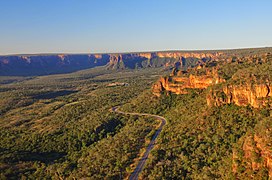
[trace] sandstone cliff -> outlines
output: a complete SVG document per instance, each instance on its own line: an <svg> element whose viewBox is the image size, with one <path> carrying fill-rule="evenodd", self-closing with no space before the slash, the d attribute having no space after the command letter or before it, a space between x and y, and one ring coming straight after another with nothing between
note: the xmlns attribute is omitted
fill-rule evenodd
<svg viewBox="0 0 272 180"><path fill-rule="evenodd" d="M200 53L202 52L197 53L197 52L195 53L191 52L193 53L181 52L158 52L156 55L161 58L178 58L182 57L187 58L189 57L201 59L204 58L211 58L213 59L218 58L223 55L223 52L206 53Z"/></svg>
<svg viewBox="0 0 272 180"><path fill-rule="evenodd" d="M221 83L226 81L224 79L220 78L216 72L212 72L214 73L200 76L198 76L190 74L189 77L169 76L165 77L161 77L158 82L153 85L153 94L157 96L160 96L164 91L167 93L181 94L185 94L188 93L186 89L205 89L210 86L213 85ZM180 74L181 71L178 71L177 74ZM172 75L176 75L174 74L172 73Z"/></svg>
<svg viewBox="0 0 272 180"><path fill-rule="evenodd" d="M216 59L220 58L223 54L222 52L207 53L203 53L199 52L200 53L178 52L152 52L148 53L142 53L120 54L109 54L110 58L109 63L107 67L109 69L113 69L136 68L157 67L172 67L181 66L186 62L186 58L192 58L199 59L200 63L203 59Z"/></svg>
<svg viewBox="0 0 272 180"><path fill-rule="evenodd" d="M248 57L242 57L237 59L245 59L239 65L234 61L228 62L218 65L213 61L209 61L209 63L199 64L194 68L189 70L188 75L184 75L183 71L178 70L174 68L171 73L170 76L162 77L153 86L153 92L156 96L160 96L164 92L178 94L186 94L188 89L205 89L210 86L212 86L207 94L207 102L208 106L219 106L232 103L241 106L245 106L250 105L255 108L259 108L272 105L271 98L272 97L271 70L272 65L270 61L270 53L257 56L253 55ZM224 75L229 72L232 74L230 74L227 83L224 78L219 77L218 72ZM237 69L235 66L241 67Z"/></svg>
<svg viewBox="0 0 272 180"><path fill-rule="evenodd" d="M211 90L209 94L207 96L207 102L208 106L219 106L232 103L237 105L240 106L245 106L250 105L254 107L255 108L260 108L260 107L268 105L270 103L268 97L272 97L272 85L270 84L256 84L246 83L248 84L232 85L227 85L223 86L223 88L219 90Z"/></svg>

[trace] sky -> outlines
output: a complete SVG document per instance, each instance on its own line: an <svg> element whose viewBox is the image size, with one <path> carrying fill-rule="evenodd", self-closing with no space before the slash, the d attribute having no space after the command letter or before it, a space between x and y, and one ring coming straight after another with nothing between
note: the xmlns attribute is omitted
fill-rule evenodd
<svg viewBox="0 0 272 180"><path fill-rule="evenodd" d="M4 55L9 54L61 53L96 53L119 52L156 51L165 50L191 50L245 48L250 47L272 47L272 0L0 0L0 54Z"/></svg>

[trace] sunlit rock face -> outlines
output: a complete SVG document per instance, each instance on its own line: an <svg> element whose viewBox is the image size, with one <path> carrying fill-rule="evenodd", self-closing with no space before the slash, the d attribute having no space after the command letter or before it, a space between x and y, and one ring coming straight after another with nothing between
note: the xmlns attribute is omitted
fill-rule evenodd
<svg viewBox="0 0 272 180"><path fill-rule="evenodd" d="M161 77L153 86L153 94L157 96L159 96L164 92L168 93L181 94L186 94L188 93L186 89L205 89L210 86L224 82L225 82L225 80L219 77L216 71L209 74L199 76L190 74L189 77L181 77L179 76L181 71L177 71L176 74L171 73L174 76Z"/></svg>
<svg viewBox="0 0 272 180"><path fill-rule="evenodd" d="M169 94L169 93L180 94L187 94L189 89L205 89L211 87L207 94L206 100L208 106L219 106L227 104L235 104L239 106L247 106L249 105L255 108L260 108L271 104L272 90L272 85L268 77L264 76L261 81L259 77L249 72L245 73L241 72L233 75L227 82L222 78L218 74L218 67L212 67L211 69L203 67L206 65L201 63L191 69L193 73L187 71L187 75L183 75L183 71L174 68L169 76L162 77L153 85L152 89L154 95L159 96L164 93ZM269 53L258 56L253 56L239 58L244 60L243 63L261 64L269 60L271 55ZM197 58L207 57L207 54L198 54ZM171 53L169 54L164 54L167 56L177 56L177 54ZM215 54L219 56L223 54Z"/></svg>
<svg viewBox="0 0 272 180"><path fill-rule="evenodd" d="M121 54L123 53L113 54L109 54L109 62L107 66L108 69L123 69L127 68L131 69L136 68L159 67L171 67L182 66L182 61L186 61L185 57L186 58L196 58L200 61L205 58L210 59L215 59L221 57L222 53L216 52L218 53L196 53L174 52L153 52L147 53L149 52L145 53L129 53ZM172 59L170 60L165 60L158 64L158 58L165 59Z"/></svg>
<svg viewBox="0 0 272 180"><path fill-rule="evenodd" d="M266 106L269 102L270 101L266 98L272 96L272 85L268 84L254 84L246 83L248 84L234 85L228 85L224 86L222 90L216 91L211 90L207 97L207 102L208 106L219 106L232 103L237 105L240 106L245 106L250 105L255 108L259 108L263 106Z"/></svg>
<svg viewBox="0 0 272 180"><path fill-rule="evenodd" d="M156 55L161 58L177 58L182 57L187 58L189 57L201 59L204 58L212 58L214 59L219 57L224 54L222 52L208 53L194 53L178 52L158 52Z"/></svg>

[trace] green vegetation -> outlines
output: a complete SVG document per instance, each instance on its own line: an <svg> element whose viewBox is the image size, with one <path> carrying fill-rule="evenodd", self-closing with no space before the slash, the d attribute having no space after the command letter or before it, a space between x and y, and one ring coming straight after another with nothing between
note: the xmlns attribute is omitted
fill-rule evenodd
<svg viewBox="0 0 272 180"><path fill-rule="evenodd" d="M152 153L142 174L142 179L235 179L236 176L240 179L253 177L257 179L268 178L268 167L263 165L258 169L251 169L251 162L264 162L264 158L261 157L260 150L255 146L255 151L260 152L255 155L257 158L243 161L244 157L240 156L238 162L238 171L234 174L233 167L233 154L234 150L244 153L243 148L243 144L245 139L255 134L263 140L266 144L265 148L271 149L271 130L272 124L271 119L271 108L269 105L260 109L255 109L249 106L245 107L240 107L232 104L219 107L207 107L206 102L206 95L210 90L191 90L185 95L178 95L172 94L168 95L163 95L159 98L155 97L149 98L151 92L146 92L141 95L123 107L123 110L159 114L167 118L168 122L159 139L157 148ZM239 65L239 68L232 68L234 64L225 64L219 68L219 72L228 74L233 78L228 80L225 84L233 85L248 82L255 83L265 83L271 79L272 71L272 66L270 62L262 64L247 63ZM226 94L218 92L218 96L224 99ZM217 88L222 88L222 85L218 85ZM272 99L267 98L268 101Z"/></svg>
<svg viewBox="0 0 272 180"><path fill-rule="evenodd" d="M195 179L213 179L217 178L230 179L232 176L232 163L231 159L232 153L232 149L243 135L247 132L253 129L257 122L264 118L259 111L248 107L240 107L233 105L227 105L223 107L214 107L207 110L206 102L202 92L191 92L190 94L180 96L174 95L162 97L163 100L159 99L156 105L155 100L146 104L154 104L152 112L156 111L161 112L155 107L160 107L158 104L168 102L169 107L160 113L169 120L159 139L157 149L153 151L152 155L143 173L143 178L154 179L163 178L180 179L184 178ZM141 109L139 106L137 109Z"/></svg>
<svg viewBox="0 0 272 180"><path fill-rule="evenodd" d="M103 150L107 149L115 159L119 156L119 151L115 152L110 152L117 149L120 144L117 143L119 140L124 149L134 147L124 163L122 159L123 176L127 175L125 170L137 156L145 142L143 141L149 132L155 128L154 125L159 124L154 120L150 120L126 117L109 112L109 109L114 106L125 103L138 95L138 93L150 88L150 87L158 77L157 74L161 74L161 69L155 69L151 72L143 70L139 71L134 71L110 72L101 68L82 71L76 73L61 75L42 76L23 80L19 82L1 85L1 116L0 121L1 129L0 133L1 143L0 141L1 152L0 161L1 177L12 178L16 179L24 176L34 179L42 177L52 177L57 175L61 177L78 176L96 176L97 172L84 174L86 169L90 164L81 162L88 153L92 151L97 154L97 162L96 166L100 167L99 146ZM120 86L108 87L107 85L113 82L123 82L128 83L128 86ZM111 164L111 160L108 165L117 168L117 164ZM107 169L101 168L99 171L106 173ZM116 159L116 163L119 164L119 159ZM119 175L119 168L118 171L113 171ZM112 144L110 149L107 145ZM113 173L110 177L117 175ZM123 141L126 137L127 142Z"/></svg>
<svg viewBox="0 0 272 180"><path fill-rule="evenodd" d="M271 149L271 109L269 105L256 110L250 106L240 107L233 104L224 105L217 107L207 107L206 97L210 89L199 90L195 89L188 89L189 93L184 95L164 94L160 97L153 96L150 88L159 77L171 72L165 69L159 68L163 63L174 59L160 58L151 63L155 66L149 69L116 71L107 70L103 67L80 71L75 73L33 77L0 77L0 174L0 179L79 179L83 178L92 179L110 179L127 178L134 169L136 165L159 124L157 119L118 114L108 111L113 107L121 105L122 111L156 114L166 118L167 122L157 140L140 176L145 179L244 179L252 177L256 179L268 179L268 169L264 164L264 159L257 144L255 136L261 139L263 150ZM232 85L242 84L246 82L263 83L271 82L271 61L242 61L238 55L239 63L233 56L233 61L227 63L223 61L208 62L204 67L210 70L216 65L219 75L227 80L225 84ZM196 58L188 58L187 64L185 68L193 66L198 62ZM249 157L245 159L245 144L253 148ZM250 54L257 54L250 49L241 51L241 55ZM260 164L260 168L252 169L251 162L256 162ZM226 98L224 93L217 91L216 95L222 99ZM205 74L205 69L198 72L192 69L189 73ZM220 84L211 88L220 89L224 85ZM107 86L112 83L127 85ZM272 101L271 97L266 100Z"/></svg>

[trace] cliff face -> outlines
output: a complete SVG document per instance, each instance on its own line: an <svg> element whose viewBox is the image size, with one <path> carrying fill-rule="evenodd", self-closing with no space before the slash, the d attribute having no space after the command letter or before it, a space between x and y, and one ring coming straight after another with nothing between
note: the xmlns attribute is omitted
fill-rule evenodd
<svg viewBox="0 0 272 180"><path fill-rule="evenodd" d="M268 105L272 105L271 99L272 95L272 84L270 83L271 75L271 65L269 60L271 55L269 54L256 55L247 57L240 57L241 62L238 64L244 64L240 67L246 67L244 71L239 69L233 72L230 69L237 65L237 61L220 63L223 68L217 66L212 66L212 70L205 64L198 63L197 67L190 69L189 76L183 76L183 72L174 68L170 76L160 78L153 86L153 91L154 95L159 96L164 92L178 94L186 94L188 89L205 89L210 86L218 84L222 84L219 86L212 87L207 96L207 106L219 106L232 103L241 106L245 106L250 105L255 108L260 108ZM221 68L221 74L227 74L222 72L222 69L228 72L232 72L233 73L227 83L223 78L219 77L217 70ZM199 58L207 57L213 55L202 54L198 54ZM166 56L173 56L173 54L166 54ZM210 65L216 61L209 61ZM223 54L215 54L215 56L219 56Z"/></svg>
<svg viewBox="0 0 272 180"><path fill-rule="evenodd" d="M144 68L148 66L144 66L143 62L147 62L146 61L151 59L154 55L151 53L134 53L132 54L110 54L109 57L109 62L107 66L108 69L124 69L129 68L127 69Z"/></svg>
<svg viewBox="0 0 272 180"><path fill-rule="evenodd" d="M233 103L239 106L245 106L250 105L254 107L255 108L259 108L268 104L269 103L267 97L272 97L272 85L270 84L244 84L242 85L228 85L224 86L222 90L218 90L218 91L211 90L207 97L207 102L208 106L221 106L221 105Z"/></svg>
<svg viewBox="0 0 272 180"><path fill-rule="evenodd" d="M59 73L73 72L74 71L93 67L106 65L108 62L108 55L65 55L62 54L58 55L48 55L14 56L0 56L0 75L39 75Z"/></svg>
<svg viewBox="0 0 272 180"><path fill-rule="evenodd" d="M247 57L240 57L238 58L234 57L235 53L231 56L227 56L225 52L217 51L219 52L180 52L157 52L135 53L100 54L70 55L66 54L52 55L33 55L11 56L0 56L0 75L38 75L69 72L78 70L107 65L107 69L131 69L138 68L161 67L182 67L186 68L194 66L198 64L203 64L207 61L212 60L222 60L225 62L230 62L234 61L238 63L244 61L250 60L262 63L264 62L264 58L262 59L258 56L254 55ZM266 61L269 61L269 57L271 60L271 54L266 54Z"/></svg>
<svg viewBox="0 0 272 180"><path fill-rule="evenodd" d="M174 66L178 64L176 63L182 64L181 59L185 57L204 58L216 58L220 56L220 53L192 53L170 52L172 53L164 52L149 52L147 53L130 53L108 54L103 54L69 55L65 54L53 55L33 55L11 56L0 56L0 75L40 75L56 73L72 72L72 71L101 66L107 65L107 69L122 69L129 68L127 69L142 68L153 67ZM173 58L170 60L158 60L158 58Z"/></svg>
<svg viewBox="0 0 272 180"><path fill-rule="evenodd" d="M116 69L121 68L119 69L128 68L136 68L157 67L165 66L166 67L171 66L173 67L178 66L182 66L183 63L184 65L185 58L195 58L200 60L205 59L215 59L220 57L224 54L219 52L213 53L196 53L174 52L157 52L151 53L143 53L121 54L110 54L110 61L108 67L108 69ZM159 62L158 58L165 59L169 59L167 60L163 60Z"/></svg>
<svg viewBox="0 0 272 180"><path fill-rule="evenodd" d="M210 86L224 82L225 82L225 80L219 77L215 71L213 74L199 76L193 75L192 74L187 77L171 76L165 77L161 77L158 82L153 85L153 94L157 96L160 96L163 91L166 91L168 93L170 92L176 94L185 94L187 93L186 89L205 89ZM179 74L180 71L176 73Z"/></svg>
<svg viewBox="0 0 272 180"><path fill-rule="evenodd" d="M195 53L191 52L193 53L179 52L158 52L156 55L161 58L178 58L182 57L187 58L191 57L192 58L196 58L200 59L205 58L210 58L214 59L219 57L224 54L222 52L208 53Z"/></svg>
<svg viewBox="0 0 272 180"><path fill-rule="evenodd" d="M109 62L107 68L110 69L118 69L122 68L121 69L125 68L123 62L122 56L120 55L110 55L109 60Z"/></svg>

